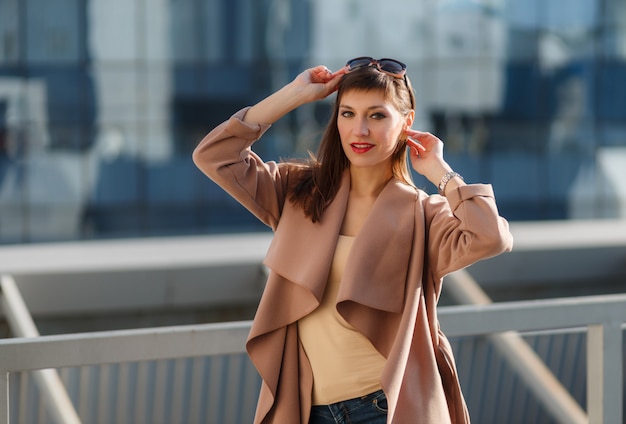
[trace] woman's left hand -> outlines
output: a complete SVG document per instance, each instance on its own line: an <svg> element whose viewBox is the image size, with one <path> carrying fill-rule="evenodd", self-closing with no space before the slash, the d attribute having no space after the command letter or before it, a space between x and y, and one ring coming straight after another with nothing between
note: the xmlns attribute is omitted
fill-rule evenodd
<svg viewBox="0 0 626 424"><path fill-rule="evenodd" d="M444 145L442 141L434 135L428 132L417 131L410 128L406 130L407 137L407 144L410 148L410 157L412 166L415 171L429 179L434 185L438 184L442 176L453 169L445 162L443 155L443 149Z"/></svg>

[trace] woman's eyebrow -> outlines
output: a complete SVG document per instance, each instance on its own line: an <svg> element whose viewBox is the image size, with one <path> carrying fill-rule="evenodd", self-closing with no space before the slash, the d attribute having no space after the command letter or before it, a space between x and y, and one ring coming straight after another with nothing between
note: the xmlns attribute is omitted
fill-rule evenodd
<svg viewBox="0 0 626 424"><path fill-rule="evenodd" d="M384 105L372 105L367 108L367 110L380 109L386 109L386 106ZM340 104L339 108L350 109L354 109L352 106L344 104Z"/></svg>

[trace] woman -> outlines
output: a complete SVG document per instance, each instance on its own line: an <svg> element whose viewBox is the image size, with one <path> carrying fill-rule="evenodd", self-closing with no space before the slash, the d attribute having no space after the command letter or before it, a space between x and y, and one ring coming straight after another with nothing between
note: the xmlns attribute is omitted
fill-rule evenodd
<svg viewBox="0 0 626 424"><path fill-rule="evenodd" d="M306 70L287 85L255 105L238 112L206 136L193 153L195 164L275 232L265 262L270 272L246 347L263 380L254 423L469 423L449 343L439 329L436 308L444 275L511 248L512 241L507 222L498 215L491 185L466 185L443 159L443 143L433 135L411 129L414 117L414 97L404 63L391 59L356 58L334 74L322 65ZM324 133L317 156L306 162L264 162L250 149L271 124L300 105L325 98L337 90L333 113ZM438 186L440 195L429 195L413 186L407 162L406 146L413 169Z"/></svg>

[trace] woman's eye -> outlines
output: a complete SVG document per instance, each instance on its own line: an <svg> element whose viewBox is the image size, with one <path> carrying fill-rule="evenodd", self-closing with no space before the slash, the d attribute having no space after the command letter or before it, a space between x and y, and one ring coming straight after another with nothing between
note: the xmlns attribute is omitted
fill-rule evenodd
<svg viewBox="0 0 626 424"><path fill-rule="evenodd" d="M372 113L371 118L376 119L381 119L385 118L385 115L383 113L377 112L373 114Z"/></svg>
<svg viewBox="0 0 626 424"><path fill-rule="evenodd" d="M342 113L341 111L341 116L344 117L351 117L353 116L353 112L349 111L343 111Z"/></svg>

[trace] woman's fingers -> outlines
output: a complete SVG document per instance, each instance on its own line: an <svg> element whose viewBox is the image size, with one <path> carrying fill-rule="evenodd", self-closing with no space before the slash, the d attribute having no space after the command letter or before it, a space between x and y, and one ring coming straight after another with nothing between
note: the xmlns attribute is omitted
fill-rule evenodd
<svg viewBox="0 0 626 424"><path fill-rule="evenodd" d="M423 152L428 152L432 150L443 150L443 142L437 137L431 133L419 131L411 129L407 129L406 132L407 136L415 141L423 147Z"/></svg>
<svg viewBox="0 0 626 424"><path fill-rule="evenodd" d="M419 131L410 128L406 130L407 135L423 144L432 143L436 143L441 140L431 133Z"/></svg>
<svg viewBox="0 0 626 424"><path fill-rule="evenodd" d="M411 138L407 138L407 144L410 146L415 148L419 151L425 151L425 147L420 144L420 143L416 141Z"/></svg>
<svg viewBox="0 0 626 424"><path fill-rule="evenodd" d="M323 66L319 66L312 69L313 82L326 82L332 79L332 73L327 67Z"/></svg>
<svg viewBox="0 0 626 424"><path fill-rule="evenodd" d="M303 89L305 93L307 102L322 99L326 97L337 90L340 79L343 74L342 69L334 73L329 70L326 66L321 65L307 69L299 74L294 81L294 83Z"/></svg>
<svg viewBox="0 0 626 424"><path fill-rule="evenodd" d="M321 82L325 83L331 81L337 77L345 74L346 69L345 67L333 72L325 66L321 65L311 69L311 73L313 82Z"/></svg>

